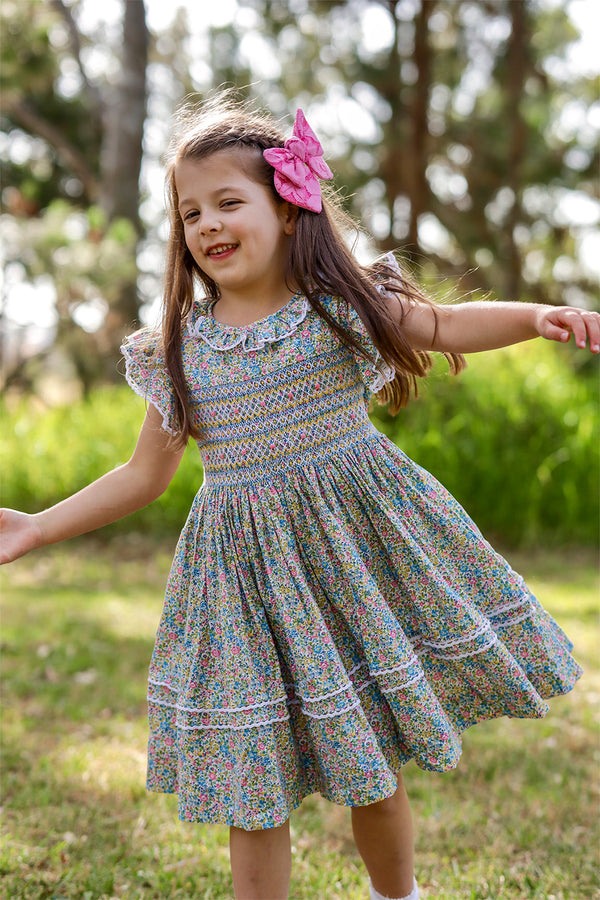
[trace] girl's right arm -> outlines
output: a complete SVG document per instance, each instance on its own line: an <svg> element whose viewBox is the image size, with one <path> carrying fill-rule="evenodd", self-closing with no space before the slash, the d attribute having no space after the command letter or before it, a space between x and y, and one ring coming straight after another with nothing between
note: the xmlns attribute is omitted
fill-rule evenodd
<svg viewBox="0 0 600 900"><path fill-rule="evenodd" d="M7 509L0 510L0 564L9 562L36 548L57 542L104 526L145 506L162 494L170 482L180 462L184 448L169 447L170 437L161 427L162 416L153 406L149 406L133 455L127 463L111 471L69 498L42 512L31 515Z"/></svg>

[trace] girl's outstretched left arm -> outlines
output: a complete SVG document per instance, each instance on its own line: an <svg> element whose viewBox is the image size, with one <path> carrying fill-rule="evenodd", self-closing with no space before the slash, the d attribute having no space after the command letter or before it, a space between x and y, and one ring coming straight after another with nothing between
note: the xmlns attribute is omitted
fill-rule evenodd
<svg viewBox="0 0 600 900"><path fill-rule="evenodd" d="M489 301L477 301L468 303L435 307L437 318L437 332L435 328L433 309L423 304L411 308L406 314L402 323L406 336L414 349L443 351L457 353L468 353L495 349L539 336L560 342L567 342L573 333L577 347L584 348L589 340L590 351L600 353L600 314L579 308L550 306L532 303Z"/></svg>

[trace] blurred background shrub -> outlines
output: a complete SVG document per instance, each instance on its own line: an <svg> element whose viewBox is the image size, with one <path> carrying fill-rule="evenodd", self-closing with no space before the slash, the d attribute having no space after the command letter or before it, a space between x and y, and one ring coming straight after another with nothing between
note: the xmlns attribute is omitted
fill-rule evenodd
<svg viewBox="0 0 600 900"><path fill-rule="evenodd" d="M488 538L510 545L578 543L592 544L598 540L597 504L599 460L597 387L591 378L575 374L563 348L540 340L494 352L469 356L469 368L457 378L446 377L442 361L424 385L419 398L394 418L377 406L372 417L376 425L421 465L428 469L458 498ZM2 410L6 428L3 470L10 473L4 484L3 504L33 512L56 502L130 457L144 413L144 402L124 385L99 387L88 398L63 407L45 408L32 398L23 399ZM156 503L112 527L174 537L183 526L194 494L203 480L198 450L191 444L169 489Z"/></svg>

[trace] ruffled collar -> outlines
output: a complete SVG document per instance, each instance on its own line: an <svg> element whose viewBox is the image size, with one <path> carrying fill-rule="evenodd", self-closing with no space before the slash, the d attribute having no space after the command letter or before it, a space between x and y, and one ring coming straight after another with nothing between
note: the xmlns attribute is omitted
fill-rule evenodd
<svg viewBox="0 0 600 900"><path fill-rule="evenodd" d="M210 348L222 351L231 349L239 344L244 352L261 349L268 343L276 342L294 333L305 318L309 307L308 300L301 294L295 294L286 305L271 315L244 326L235 326L223 324L214 318L212 309L217 300L207 298L194 302L188 318L187 331L188 335L202 339Z"/></svg>

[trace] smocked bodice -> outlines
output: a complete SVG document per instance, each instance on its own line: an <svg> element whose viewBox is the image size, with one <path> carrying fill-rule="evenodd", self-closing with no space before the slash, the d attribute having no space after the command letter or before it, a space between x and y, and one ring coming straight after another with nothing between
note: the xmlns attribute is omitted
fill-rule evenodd
<svg viewBox="0 0 600 900"><path fill-rule="evenodd" d="M379 356L358 315L336 298L322 298L330 312L349 325L378 361L376 367L343 344L302 295L296 295L279 311L247 326L231 326L217 321L212 313L214 302L207 299L195 303L184 329L182 351L192 417L204 435L198 442L205 474L205 485L231 485L258 480L342 450L376 431L367 413L368 397L395 374ZM155 375L133 371L141 355L130 353L125 345L129 381L136 390L144 378L147 398L162 410L165 428L172 430L172 405L164 367L155 366L156 348L147 357L148 368L155 367Z"/></svg>

